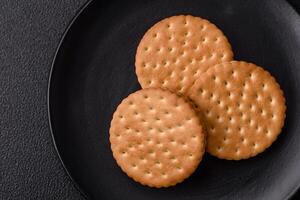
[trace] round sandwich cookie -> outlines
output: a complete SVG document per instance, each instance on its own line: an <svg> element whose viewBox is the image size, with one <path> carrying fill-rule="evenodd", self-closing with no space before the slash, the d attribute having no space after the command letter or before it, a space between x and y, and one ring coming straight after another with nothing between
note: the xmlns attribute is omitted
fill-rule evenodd
<svg viewBox="0 0 300 200"><path fill-rule="evenodd" d="M143 88L155 87L166 88L179 94L185 94L189 87L200 77L202 72L206 71L208 67L223 62L233 60L233 55L230 44L220 29L218 29L215 25L204 19L188 15L181 15L167 18L157 23L146 32L139 44L136 54L136 59L135 63L138 80Z"/></svg>
<svg viewBox="0 0 300 200"><path fill-rule="evenodd" d="M235 160L245 159L256 155L262 152L272 144L280 133L284 124L286 107L283 93L275 79L266 71L260 67L250 63L235 61L219 64L208 69L195 83L188 92L189 97L198 107L202 114L201 118L206 125L207 131L207 152L222 159Z"/></svg>
<svg viewBox="0 0 300 200"><path fill-rule="evenodd" d="M110 142L113 155L118 164L125 173L136 181L144 185L158 188L171 186L181 182L192 174L200 163L205 150L205 135L196 113L188 102L184 99L171 92L160 89L144 89L136 92L130 95L122 101L113 115L110 130Z"/></svg>

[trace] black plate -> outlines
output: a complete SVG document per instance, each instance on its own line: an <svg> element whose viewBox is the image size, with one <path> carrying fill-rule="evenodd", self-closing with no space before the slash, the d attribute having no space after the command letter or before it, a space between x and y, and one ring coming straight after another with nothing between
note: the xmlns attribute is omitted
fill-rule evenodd
<svg viewBox="0 0 300 200"><path fill-rule="evenodd" d="M55 58L49 88L49 109L53 136L57 149L66 169L85 194L92 199L120 199L143 200L153 199L172 200L182 199L186 200L227 199L287 199L296 191L300 183L300 121L300 87L300 17L286 1L236 0L209 0L205 1L189 0L133 0L131 1L94 1L87 5L80 15L72 24L62 42ZM285 126L279 138L268 150L256 157L242 161L225 161L206 155L200 166L192 176L181 184L165 189L154 189L140 185L129 178L122 172L113 159L108 138L109 134L108 130L112 115L117 106L124 97L140 88L134 70L134 60L136 48L145 31L155 23L163 18L179 14L189 14L206 18L221 28L228 37L233 47L235 54L235 59L240 60L250 61L262 66L273 74L281 85L285 93L288 108Z"/></svg>

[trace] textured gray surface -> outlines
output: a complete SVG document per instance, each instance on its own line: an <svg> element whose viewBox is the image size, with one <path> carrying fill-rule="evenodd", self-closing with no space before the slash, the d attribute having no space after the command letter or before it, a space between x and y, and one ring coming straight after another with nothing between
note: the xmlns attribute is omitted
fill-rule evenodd
<svg viewBox="0 0 300 200"><path fill-rule="evenodd" d="M84 4L86 0L43 0L39 1L1 0L0 5L0 114L0 199L83 199L77 191L65 172L57 156L52 142L48 124L47 107L47 83L51 65L52 59L59 41L65 29L80 7Z"/></svg>

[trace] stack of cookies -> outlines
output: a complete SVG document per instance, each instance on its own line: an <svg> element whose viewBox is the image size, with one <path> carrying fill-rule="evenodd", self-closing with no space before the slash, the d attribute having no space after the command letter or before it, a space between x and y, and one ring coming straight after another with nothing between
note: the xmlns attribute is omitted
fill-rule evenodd
<svg viewBox="0 0 300 200"><path fill-rule="evenodd" d="M157 23L146 32L137 49L135 66L137 77L143 89L132 94L122 101L115 112L111 121L110 136L111 147L113 155L121 169L130 177L144 185L157 188L171 186L181 182L192 174L198 166L205 151L218 158L230 160L238 160L250 158L262 152L272 144L280 133L284 123L286 107L283 93L275 79L266 71L262 68L253 64L241 61L233 61L233 53L229 42L220 29L208 21L197 17L180 15L167 18Z"/></svg>

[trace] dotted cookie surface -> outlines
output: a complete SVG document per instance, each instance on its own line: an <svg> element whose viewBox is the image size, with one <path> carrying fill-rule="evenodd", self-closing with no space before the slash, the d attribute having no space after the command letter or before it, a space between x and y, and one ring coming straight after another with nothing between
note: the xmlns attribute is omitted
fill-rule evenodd
<svg viewBox="0 0 300 200"><path fill-rule="evenodd" d="M207 151L211 154L220 158L234 160L245 159L254 156L268 148L276 139L280 133L284 123L286 106L285 105L285 99L282 91L274 78L266 71L256 65L244 62L232 61L233 62L222 63L208 69L195 83L188 92L188 96L198 107L202 114L203 121L207 124Z"/></svg>
<svg viewBox="0 0 300 200"><path fill-rule="evenodd" d="M146 32L137 49L136 56L136 73L142 88L157 87L167 88L172 91L184 94L191 85L199 78L201 73L207 70L209 66L226 61L231 61L233 57L231 47L227 39L221 31L215 25L204 19L197 17L180 15L167 18L157 23Z"/></svg>
<svg viewBox="0 0 300 200"><path fill-rule="evenodd" d="M121 102L114 114L111 122L110 133L110 139L113 155L118 164L127 175L143 185L147 185L151 187L167 187L183 181L183 180L191 175L197 167L202 158L205 148L205 136L201 125L195 112L190 105L182 98L170 92L159 89L145 89L136 92L130 95Z"/></svg>

